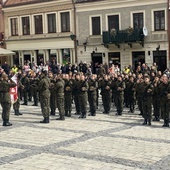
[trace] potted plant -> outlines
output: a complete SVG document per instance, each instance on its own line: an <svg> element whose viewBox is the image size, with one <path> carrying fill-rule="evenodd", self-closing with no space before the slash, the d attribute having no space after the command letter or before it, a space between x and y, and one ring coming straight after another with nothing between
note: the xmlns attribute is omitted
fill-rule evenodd
<svg viewBox="0 0 170 170"><path fill-rule="evenodd" d="M132 31L134 31L132 27L130 26L126 29L129 36L130 35L134 32Z"/></svg>
<svg viewBox="0 0 170 170"><path fill-rule="evenodd" d="M114 28L112 28L110 32L111 36L115 36L117 33L116 29Z"/></svg>

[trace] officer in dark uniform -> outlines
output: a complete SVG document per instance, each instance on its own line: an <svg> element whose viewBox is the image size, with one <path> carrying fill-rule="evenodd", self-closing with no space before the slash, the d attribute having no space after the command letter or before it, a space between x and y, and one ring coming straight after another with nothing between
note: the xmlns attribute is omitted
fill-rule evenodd
<svg viewBox="0 0 170 170"><path fill-rule="evenodd" d="M39 122L41 123L49 123L50 107L50 89L49 91L50 85L50 80L47 76L47 71L43 70L42 71L40 77L39 87L40 97L40 102L43 118L44 116L44 120L42 121Z"/></svg>
<svg viewBox="0 0 170 170"><path fill-rule="evenodd" d="M98 87L98 84L95 78L95 75L91 75L89 80L88 83L89 88L88 91L88 100L90 108L90 112L89 116L96 116L96 103L97 95L97 91L96 91Z"/></svg>
<svg viewBox="0 0 170 170"><path fill-rule="evenodd" d="M64 101L65 105L64 103L65 112L65 116L71 117L72 105L72 97L73 83L68 74L66 74L64 78L65 83L64 88L64 96L65 100L64 98L65 103Z"/></svg>
<svg viewBox="0 0 170 170"><path fill-rule="evenodd" d="M16 85L16 84L12 79L8 80L8 76L6 74L2 74L0 82L0 101L2 108L2 112L3 126L9 126L13 125L9 122L10 111L11 105L10 88L17 86Z"/></svg>

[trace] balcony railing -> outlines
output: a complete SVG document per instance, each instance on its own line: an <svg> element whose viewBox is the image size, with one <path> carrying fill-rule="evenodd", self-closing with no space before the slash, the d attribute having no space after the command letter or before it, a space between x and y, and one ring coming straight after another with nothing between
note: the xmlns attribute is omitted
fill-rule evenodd
<svg viewBox="0 0 170 170"><path fill-rule="evenodd" d="M103 39L103 44L113 44L130 43L143 43L144 41L144 39L143 30L141 29L130 30L130 33L127 28L126 30L122 30L118 31L115 30L114 32L105 31L104 30L102 35Z"/></svg>

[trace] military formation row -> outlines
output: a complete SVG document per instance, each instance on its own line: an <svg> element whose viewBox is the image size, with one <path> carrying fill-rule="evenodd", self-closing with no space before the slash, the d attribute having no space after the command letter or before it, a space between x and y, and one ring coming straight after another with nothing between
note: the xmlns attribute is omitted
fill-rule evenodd
<svg viewBox="0 0 170 170"><path fill-rule="evenodd" d="M98 103L98 99L100 94L102 96L103 108L104 109L103 113L108 114L111 108L111 102L114 102L117 110L117 115L122 115L124 105L130 108L129 112L133 113L135 108L135 104L137 103L140 111L143 116L144 120L143 124L147 124L151 125L152 113L152 106L154 111L153 110L154 119L152 120L159 121L162 117L164 120L164 126L169 126L169 115L170 101L169 97L170 91L170 85L168 77L165 74L160 77L155 76L151 81L149 76L140 74L131 76L125 75L103 75L102 77L98 77L95 75L86 76L82 74L76 74L72 75L64 74L54 76L52 72L42 72L42 76L38 76L34 73L29 77L24 73L21 77L19 83L19 91L24 98L24 105L27 105L28 96L33 97L34 101L34 105L38 105L39 98L40 101L44 118L44 122L49 122L49 115L55 115L56 107L59 110L60 120L64 120L66 116L71 116L72 106L74 100L76 110L76 114L80 114L80 118L86 118L87 110L87 103L89 103L90 111L90 115L95 116ZM47 87L42 83L44 79L48 80ZM43 105L48 101L48 107ZM47 96L50 100L45 100ZM44 94L42 99L41 94Z"/></svg>

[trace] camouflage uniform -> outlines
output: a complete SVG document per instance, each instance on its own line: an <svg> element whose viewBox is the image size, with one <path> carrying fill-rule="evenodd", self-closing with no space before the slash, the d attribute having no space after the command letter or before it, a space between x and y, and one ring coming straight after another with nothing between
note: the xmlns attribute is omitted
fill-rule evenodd
<svg viewBox="0 0 170 170"><path fill-rule="evenodd" d="M152 111L152 100L153 90L153 86L151 82L143 82L141 86L141 93L143 94L142 97L142 107L143 113L144 123L143 123L144 125L147 124L147 121L149 125L151 125Z"/></svg>
<svg viewBox="0 0 170 170"><path fill-rule="evenodd" d="M11 80L10 81L9 83L6 78L4 77L8 75L2 75L2 79L3 77L4 79L0 81L0 101L2 108L2 112L3 126L10 126L13 124L9 123L10 110L11 106L10 88L17 86L16 85L16 83Z"/></svg>
<svg viewBox="0 0 170 170"><path fill-rule="evenodd" d="M49 77L50 79L50 83L51 81L50 86L50 108L51 110L50 115L55 115L56 107L56 98L55 87L54 89L55 85L55 81L54 77Z"/></svg>
<svg viewBox="0 0 170 170"><path fill-rule="evenodd" d="M95 116L96 114L96 104L97 94L98 82L97 84L96 80L90 79L88 82L89 89L88 90L88 100L90 108L90 114L91 116Z"/></svg>
<svg viewBox="0 0 170 170"><path fill-rule="evenodd" d="M153 92L153 110L154 114L153 114L155 118L154 117L153 121L159 121L160 119L160 98L159 91L159 87L161 84L159 81L157 82L154 81L153 84L154 89Z"/></svg>
<svg viewBox="0 0 170 170"><path fill-rule="evenodd" d="M80 80L78 83L78 98L80 106L80 111L81 113L80 118L86 118L87 108L88 93L87 95L88 88L88 84L86 80Z"/></svg>
<svg viewBox="0 0 170 170"><path fill-rule="evenodd" d="M59 120L65 120L64 107L64 81L60 78L59 77L56 81L55 86L56 100L57 107L59 111L59 115L60 117L56 119Z"/></svg>
<svg viewBox="0 0 170 170"><path fill-rule="evenodd" d="M80 113L80 102L78 96L79 91L78 86L80 80L78 79L74 79L73 82L73 96L75 105L76 113L75 114L79 115Z"/></svg>
<svg viewBox="0 0 170 170"><path fill-rule="evenodd" d="M111 81L105 77L107 77L107 75L104 75L104 79L100 80L99 83L99 87L101 90L102 100L104 109L103 113L109 114L111 102Z"/></svg>
<svg viewBox="0 0 170 170"><path fill-rule="evenodd" d="M50 89L49 91L50 85L50 79L47 77L45 72L42 72L41 79L39 84L40 100L41 108L44 119L43 121L40 121L40 123L49 123L49 116L50 112L49 114L50 106Z"/></svg>
<svg viewBox="0 0 170 170"><path fill-rule="evenodd" d="M115 103L117 110L116 116L117 115L122 115L123 109L124 95L125 84L122 79L120 80L119 76L117 82L116 80L115 89Z"/></svg>
<svg viewBox="0 0 170 170"><path fill-rule="evenodd" d="M39 83L40 81L38 77L35 76L37 75L33 75L32 79L31 77L30 80L30 88L34 103L33 106L38 106L38 89Z"/></svg>
<svg viewBox="0 0 170 170"><path fill-rule="evenodd" d="M24 75L21 79L20 82L21 80L21 86L24 88L22 88L24 99L24 103L21 105L27 105L28 103L27 104L28 100L28 91L29 87L30 83L29 85L30 81L28 77L27 76L25 72Z"/></svg>
<svg viewBox="0 0 170 170"><path fill-rule="evenodd" d="M64 96L65 100L64 98L65 103L64 101L65 105L64 103L65 112L65 116L71 117L72 105L72 96L73 84L71 79L65 79L64 92Z"/></svg>
<svg viewBox="0 0 170 170"><path fill-rule="evenodd" d="M160 102L161 106L161 110L163 114L164 123L163 126L165 127L169 127L169 123L170 109L170 98L169 100L167 96L168 92L170 95L170 82L166 83L162 82L159 88Z"/></svg>
<svg viewBox="0 0 170 170"><path fill-rule="evenodd" d="M136 84L133 79L132 81L130 76L130 79L126 85L127 94L128 102L128 103L130 110L129 112L133 113L134 112L135 104L135 95L136 97L135 92L135 86Z"/></svg>

